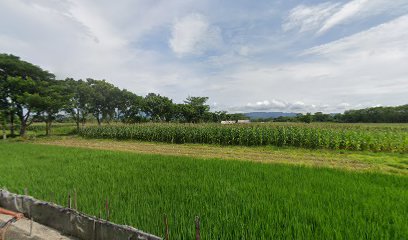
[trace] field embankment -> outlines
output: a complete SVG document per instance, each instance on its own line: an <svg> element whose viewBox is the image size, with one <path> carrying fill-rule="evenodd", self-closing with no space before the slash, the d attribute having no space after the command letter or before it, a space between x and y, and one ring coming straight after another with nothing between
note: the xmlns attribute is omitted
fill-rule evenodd
<svg viewBox="0 0 408 240"><path fill-rule="evenodd" d="M32 142L38 144L62 146L104 150L108 150L128 152L148 154L155 154L177 156L183 156L202 159L216 158L220 159L248 161L266 163L282 163L287 164L334 168L356 171L366 171L408 175L408 154L390 153L380 153L334 150L317 150L288 147L260 146L221 146L205 144L180 144L156 143L126 140L119 141L108 139L86 139L74 136L66 137L40 138Z"/></svg>

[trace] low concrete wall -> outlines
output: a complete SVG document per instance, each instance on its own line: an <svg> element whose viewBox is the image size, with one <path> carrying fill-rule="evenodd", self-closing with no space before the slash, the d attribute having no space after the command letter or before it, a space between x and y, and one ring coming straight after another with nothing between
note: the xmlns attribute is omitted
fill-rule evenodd
<svg viewBox="0 0 408 240"><path fill-rule="evenodd" d="M0 206L7 209L24 213L25 217L32 218L37 222L55 229L65 234L82 239L91 239L124 240L158 240L162 238L143 232L132 227L116 224L90 216L81 213L73 209L67 208L50 203L37 200L29 196L13 194L5 190L0 190Z"/></svg>

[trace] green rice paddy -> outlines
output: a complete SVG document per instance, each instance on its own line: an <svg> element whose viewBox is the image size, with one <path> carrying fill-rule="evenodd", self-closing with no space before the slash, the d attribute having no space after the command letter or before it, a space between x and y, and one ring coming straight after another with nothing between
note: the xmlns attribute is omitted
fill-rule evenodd
<svg viewBox="0 0 408 240"><path fill-rule="evenodd" d="M80 211L97 216L101 211L104 218L104 204L107 197L110 203L111 220L117 223L130 225L155 235L164 236L163 214L168 215L171 239L194 239L194 217L199 216L201 220L201 231L202 239L408 239L408 177L388 174L356 172L319 168L210 159L204 160L187 157L178 157L141 154L18 143L6 143L0 143L0 186L21 194L27 187L30 194L37 198L49 201L53 200L62 205L66 205L68 193L75 190L78 195L78 207Z"/></svg>

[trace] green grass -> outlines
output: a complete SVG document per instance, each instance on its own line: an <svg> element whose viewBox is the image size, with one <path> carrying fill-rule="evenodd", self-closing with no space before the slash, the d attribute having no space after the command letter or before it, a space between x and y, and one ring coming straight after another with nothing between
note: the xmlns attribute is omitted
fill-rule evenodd
<svg viewBox="0 0 408 240"><path fill-rule="evenodd" d="M53 135L63 135L72 134L76 132L76 124L74 123L54 123L52 124L51 133ZM28 133L32 136L44 135L46 131L46 128L45 123L34 123L27 128Z"/></svg>
<svg viewBox="0 0 408 240"><path fill-rule="evenodd" d="M76 124L74 123L53 123L52 125L51 134L59 136L64 135L71 135L76 133ZM32 138L41 137L45 136L46 130L46 128L45 123L38 123L36 122L27 127L26 138ZM14 134L17 135L19 134L20 127L19 125L15 125L15 130ZM8 129L7 128L6 133L8 136L8 138L11 138L10 134L11 134L10 130Z"/></svg>
<svg viewBox="0 0 408 240"><path fill-rule="evenodd" d="M115 125L99 127L88 127L80 129L79 135L89 138L103 138L125 140L131 139L145 141L175 143L197 143L227 145L252 146L262 146L267 145L280 146L290 146L314 149L324 149L383 152L408 152L408 132L397 124L396 127L379 125L375 127L368 125L312 124L256 124L232 125L210 124L159 124L139 124L126 126L120 125Z"/></svg>
<svg viewBox="0 0 408 240"><path fill-rule="evenodd" d="M171 239L192 239L194 235L194 216L201 216L202 239L408 239L408 178L403 176L349 172L337 170L219 160L201 160L192 158L151 155L17 143L0 143L0 186L4 186L14 192L21 192L27 187L32 196L49 201L53 191L59 204L66 205L68 192L77 189L79 209L89 214L98 215L104 204L104 199L108 196L111 206L112 220L118 223L131 225L148 232L163 236L163 214L168 214Z"/></svg>

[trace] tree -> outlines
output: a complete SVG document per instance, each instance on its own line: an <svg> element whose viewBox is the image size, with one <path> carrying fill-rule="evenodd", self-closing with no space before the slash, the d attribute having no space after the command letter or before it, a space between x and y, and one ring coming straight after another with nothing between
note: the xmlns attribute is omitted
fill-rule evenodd
<svg viewBox="0 0 408 240"><path fill-rule="evenodd" d="M105 120L109 124L112 119L114 118L116 110L118 107L118 99L117 97L120 93L120 89L113 85L109 83L104 80L87 79L87 82L90 86L92 90L90 91L91 95L90 107L90 111L96 119L100 127L102 120Z"/></svg>
<svg viewBox="0 0 408 240"><path fill-rule="evenodd" d="M327 114L323 114L322 112L316 112L313 116L313 121L320 122L327 122L332 121L332 119L331 115Z"/></svg>
<svg viewBox="0 0 408 240"><path fill-rule="evenodd" d="M172 100L164 96L162 96L158 94L153 93L149 93L144 99L144 106L143 108L146 113L153 121L169 121L173 118L174 114L174 108L175 108Z"/></svg>
<svg viewBox="0 0 408 240"><path fill-rule="evenodd" d="M228 115L226 111L217 111L213 113L214 117L213 115L213 121L215 122L219 122L223 121L228 120Z"/></svg>
<svg viewBox="0 0 408 240"><path fill-rule="evenodd" d="M0 119L3 119L1 120L2 130L2 136L4 140L7 139L6 126L7 122L6 124L6 119L7 119L5 115L6 113L6 111L1 111L0 114Z"/></svg>
<svg viewBox="0 0 408 240"><path fill-rule="evenodd" d="M247 120L250 118L245 115L246 114L240 113L235 113L233 114L228 114L228 120L238 121L239 120Z"/></svg>
<svg viewBox="0 0 408 240"><path fill-rule="evenodd" d="M306 123L311 123L313 119L312 115L310 114L312 113L308 113L302 117L302 121Z"/></svg>
<svg viewBox="0 0 408 240"><path fill-rule="evenodd" d="M5 91L6 87L2 85L5 84L5 81L1 75L0 77L0 119L2 127L3 139L5 139L7 138L6 131L7 117L10 112L9 102L8 101L7 96L7 92Z"/></svg>
<svg viewBox="0 0 408 240"><path fill-rule="evenodd" d="M26 128L32 123L33 117L38 111L41 107L41 98L39 94L40 91L38 82L35 81L29 77L26 80L21 77L11 77L7 77L7 82L10 92L10 99L12 103L12 107L18 117L20 121L20 136L26 136Z"/></svg>
<svg viewBox="0 0 408 240"><path fill-rule="evenodd" d="M185 107L183 112L185 119L189 122L193 123L197 123L203 120L205 115L210 109L209 105L204 104L208 101L208 97L194 97L188 96L184 102L185 103Z"/></svg>
<svg viewBox="0 0 408 240"><path fill-rule="evenodd" d="M43 82L43 86L41 86L40 91L40 101L39 106L37 106L39 112L38 115L41 115L44 120L46 124L46 135L51 135L51 129L52 123L56 118L58 113L63 110L68 106L70 98L71 98L70 93L68 90L69 85L65 81L55 80L50 80L46 82Z"/></svg>
<svg viewBox="0 0 408 240"><path fill-rule="evenodd" d="M7 103L6 110L7 114L3 114L10 118L9 120L11 125L10 129L12 136L14 133L14 116L17 115L20 120L21 125L20 130L20 135L24 136L26 132L26 127L31 124L33 113L35 113L40 99L39 92L39 88L41 85L40 81L46 81L55 79L54 75L32 64L21 60L17 56L5 54L0 54L0 81L1 93L3 100L3 103L5 98Z"/></svg>
<svg viewBox="0 0 408 240"><path fill-rule="evenodd" d="M399 123L408 122L408 105L401 105L403 106L389 107L376 107L357 110L350 110L346 111L343 115L339 116L340 121L345 122L362 122L385 123Z"/></svg>
<svg viewBox="0 0 408 240"><path fill-rule="evenodd" d="M313 115L312 117L311 113L306 113L308 114L304 115L300 113L301 114L297 114L296 117L297 120L305 123L311 123L313 119Z"/></svg>
<svg viewBox="0 0 408 240"><path fill-rule="evenodd" d="M137 95L131 92L124 89L121 93L119 97L118 114L118 119L120 119L125 123L132 123L141 122L142 118L141 114L143 106L143 97Z"/></svg>
<svg viewBox="0 0 408 240"><path fill-rule="evenodd" d="M65 111L70 114L70 115L75 122L78 131L80 127L80 123L83 127L86 124L87 117L91 112L91 101L93 89L91 87L88 83L82 80L77 81L71 78L65 80L68 87L68 91L70 92L70 97L67 105L66 106Z"/></svg>

